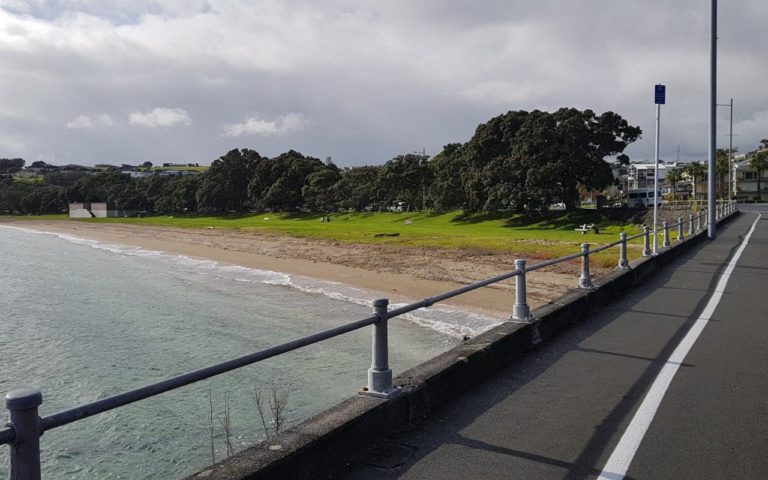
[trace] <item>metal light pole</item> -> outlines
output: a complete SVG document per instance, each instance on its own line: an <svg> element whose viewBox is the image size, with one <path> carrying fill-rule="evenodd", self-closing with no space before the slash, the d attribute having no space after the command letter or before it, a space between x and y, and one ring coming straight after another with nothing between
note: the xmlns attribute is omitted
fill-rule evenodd
<svg viewBox="0 0 768 480"><path fill-rule="evenodd" d="M654 193L653 230L653 255L658 255L658 238L657 234L658 214L658 177L659 155L660 131L660 105L665 103L665 86L658 84L655 88L656 120L655 148L654 181Z"/></svg>
<svg viewBox="0 0 768 480"><path fill-rule="evenodd" d="M710 94L709 117L709 147L708 170L708 239L715 239L717 232L716 214L715 209L716 204L715 189L716 188L715 181L716 177L715 166L716 144L716 104L717 82L717 0L710 0L711 11L710 16Z"/></svg>
<svg viewBox="0 0 768 480"><path fill-rule="evenodd" d="M728 168L728 200L730 200L732 196L732 189L733 177L732 179L733 169L732 161L733 155L733 98L731 98L729 104L717 104L717 106L729 107L730 109L729 136L729 145Z"/></svg>

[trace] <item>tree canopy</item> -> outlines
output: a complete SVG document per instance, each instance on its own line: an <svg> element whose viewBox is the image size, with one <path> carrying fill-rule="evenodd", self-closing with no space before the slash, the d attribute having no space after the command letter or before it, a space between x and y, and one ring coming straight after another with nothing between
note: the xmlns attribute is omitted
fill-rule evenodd
<svg viewBox="0 0 768 480"><path fill-rule="evenodd" d="M198 176L132 178L115 170L100 172L51 169L38 185L16 182L5 177L0 185L0 211L41 212L61 211L72 201L108 201L120 208L173 213L194 212L303 211L327 212L340 209L381 210L395 208L447 210L462 209L467 212L530 211L547 208L552 202L563 202L568 210L575 208L581 194L601 189L613 183L613 174L605 158L614 156L623 164L630 160L623 152L642 132L613 111L597 114L591 110L563 108L555 112L531 111L510 111L481 124L467 142L448 144L433 158L417 154L398 155L380 166L366 166L340 169L329 160L325 162L292 150L269 159L250 149L234 149L213 161L208 171ZM0 171L24 167L22 159L0 159ZM33 162L33 167L50 167L43 162Z"/></svg>
<svg viewBox="0 0 768 480"><path fill-rule="evenodd" d="M622 154L625 148L641 135L640 128L631 126L618 114L607 112L598 116L593 111L563 108L553 113L538 111L511 111L492 119L478 127L473 137L464 145L449 144L431 163L435 172L436 184L433 190L436 208L446 210L463 206L467 211L491 211L501 209L520 211L544 208L556 199L564 203L567 209L575 208L580 187L590 191L604 188L613 182L612 173L605 157Z"/></svg>

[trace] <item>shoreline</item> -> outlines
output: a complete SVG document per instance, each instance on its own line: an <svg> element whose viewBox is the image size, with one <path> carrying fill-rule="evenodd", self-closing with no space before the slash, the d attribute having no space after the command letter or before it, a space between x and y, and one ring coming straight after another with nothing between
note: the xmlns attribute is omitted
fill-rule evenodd
<svg viewBox="0 0 768 480"><path fill-rule="evenodd" d="M514 270L513 254L481 255L470 252L417 248L386 247L375 245L344 244L323 240L300 238L236 230L210 229L189 229L112 223L106 224L59 220L2 220L0 224L40 231L71 235L100 242L119 244L217 262L337 283L364 290L374 295L389 298L391 303L409 303L464 286L469 283ZM509 317L514 301L514 279L473 291L440 303L459 309L504 321ZM535 308L559 296L575 285L577 278L572 273L536 272L528 286L530 307Z"/></svg>

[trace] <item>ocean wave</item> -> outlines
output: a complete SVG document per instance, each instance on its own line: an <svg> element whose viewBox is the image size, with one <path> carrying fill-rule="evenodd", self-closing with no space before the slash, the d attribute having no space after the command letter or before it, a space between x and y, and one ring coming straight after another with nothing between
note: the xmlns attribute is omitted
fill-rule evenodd
<svg viewBox="0 0 768 480"><path fill-rule="evenodd" d="M291 288L308 294L319 295L336 300L369 307L376 297L374 293L341 283L302 276L294 276L279 272L235 265L224 264L211 260L193 258L185 255L180 255L121 244L107 243L58 232L36 230L15 226L2 225L0 228L6 228L33 234L51 235L72 243L97 249L120 255L147 258L168 262L178 268L191 270L201 274L214 274L218 277L234 281L256 283ZM417 326L431 329L445 335L458 338L475 336L499 324L499 319L450 307L444 304L436 304L428 309L424 308L405 314L400 317ZM391 308L399 308L407 304L392 304Z"/></svg>

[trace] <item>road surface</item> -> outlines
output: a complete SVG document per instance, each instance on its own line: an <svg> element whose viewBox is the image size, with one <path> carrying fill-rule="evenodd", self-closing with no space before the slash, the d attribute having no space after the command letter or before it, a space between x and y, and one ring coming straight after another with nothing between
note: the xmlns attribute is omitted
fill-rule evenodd
<svg viewBox="0 0 768 480"><path fill-rule="evenodd" d="M568 479L595 478L618 479L768 479L768 205L741 208L744 214L719 230L717 240L696 247L632 292L554 339L435 412L413 430L393 436L351 463L339 479ZM754 223L754 230L748 243L740 250ZM718 283L725 286L722 294L714 295Z"/></svg>

